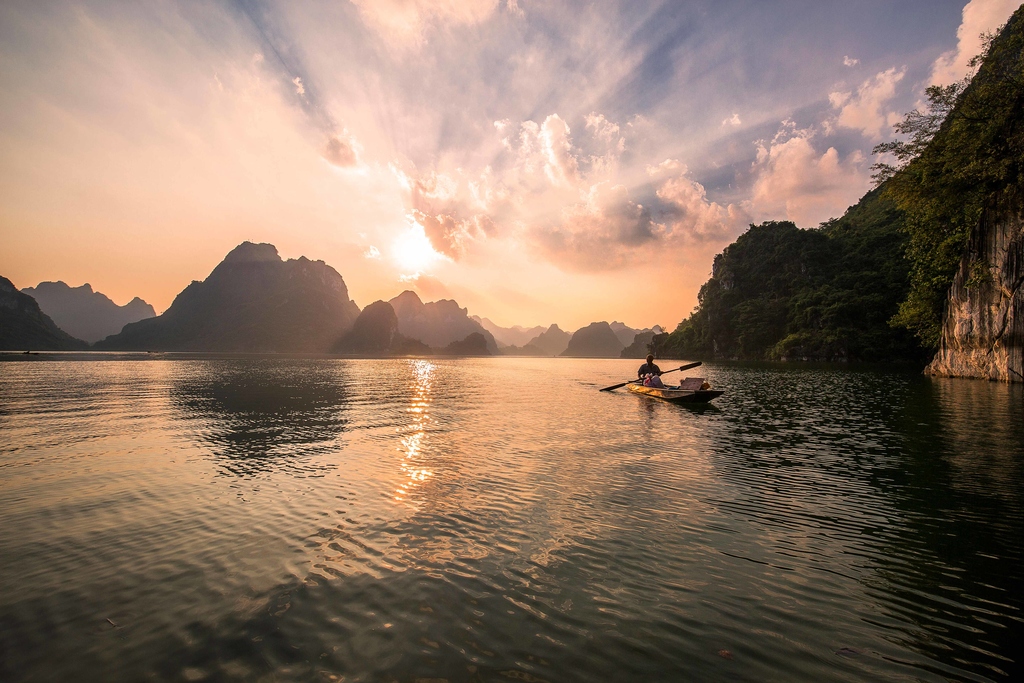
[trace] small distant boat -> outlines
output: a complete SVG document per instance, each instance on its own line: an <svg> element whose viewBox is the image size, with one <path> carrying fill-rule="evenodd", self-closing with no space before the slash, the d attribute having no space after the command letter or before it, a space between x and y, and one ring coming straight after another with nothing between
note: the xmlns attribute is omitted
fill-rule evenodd
<svg viewBox="0 0 1024 683"><path fill-rule="evenodd" d="M707 388L703 388L706 384L706 378L685 378L679 386L653 387L644 386L641 382L632 382L626 385L631 392L656 398L675 403L708 403L712 400L722 395L724 391Z"/></svg>

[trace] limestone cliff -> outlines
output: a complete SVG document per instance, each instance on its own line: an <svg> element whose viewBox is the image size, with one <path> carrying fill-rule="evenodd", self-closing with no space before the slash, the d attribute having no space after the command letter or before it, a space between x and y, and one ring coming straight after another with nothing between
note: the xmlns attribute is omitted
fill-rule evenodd
<svg viewBox="0 0 1024 683"><path fill-rule="evenodd" d="M1002 192L985 209L978 225L972 233L969 245L951 287L944 316L939 351L925 370L926 374L1023 382L1024 317L1024 191Z"/></svg>

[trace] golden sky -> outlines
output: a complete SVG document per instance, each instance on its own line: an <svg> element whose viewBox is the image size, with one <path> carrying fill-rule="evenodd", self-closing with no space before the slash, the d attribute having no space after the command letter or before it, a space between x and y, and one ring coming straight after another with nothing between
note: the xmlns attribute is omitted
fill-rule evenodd
<svg viewBox="0 0 1024 683"><path fill-rule="evenodd" d="M502 325L559 324L570 331L597 319L673 327L693 309L714 257L752 222L786 218L808 228L841 213L870 187L871 147L890 136L892 123L920 102L925 85L962 78L984 32L998 27L1019 4L1002 0L831 3L661 2L536 3L528 0L344 0L283 3L226 0L222 2L4 2L0 9L0 273L22 288L47 280L91 284L121 304L138 295L162 311L191 280L204 278L232 247L245 240L274 243L284 258L322 259L340 271L360 307L411 287L425 299L451 298Z"/></svg>

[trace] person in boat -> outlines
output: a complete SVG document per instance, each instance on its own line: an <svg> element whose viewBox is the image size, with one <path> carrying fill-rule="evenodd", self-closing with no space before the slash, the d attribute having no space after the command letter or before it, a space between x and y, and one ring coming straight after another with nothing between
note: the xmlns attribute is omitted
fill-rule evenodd
<svg viewBox="0 0 1024 683"><path fill-rule="evenodd" d="M654 362L654 355L648 355L645 363L638 370L638 378L643 381L644 386L663 388L665 386L660 378L662 371Z"/></svg>
<svg viewBox="0 0 1024 683"><path fill-rule="evenodd" d="M646 362L638 368L638 378L642 379L647 375L661 376L662 372L661 370L654 362L654 356L649 354L646 358Z"/></svg>

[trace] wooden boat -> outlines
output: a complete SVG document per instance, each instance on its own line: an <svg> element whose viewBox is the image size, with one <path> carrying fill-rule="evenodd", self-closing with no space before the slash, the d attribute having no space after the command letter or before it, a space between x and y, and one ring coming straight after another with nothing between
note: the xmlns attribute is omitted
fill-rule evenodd
<svg viewBox="0 0 1024 683"><path fill-rule="evenodd" d="M638 381L626 385L631 392L656 398L675 403L707 403L723 394L723 390L703 389L706 381L704 378L685 378L679 386L653 387L645 386Z"/></svg>

